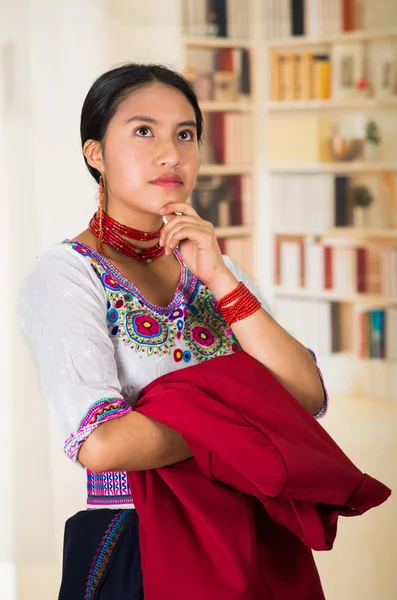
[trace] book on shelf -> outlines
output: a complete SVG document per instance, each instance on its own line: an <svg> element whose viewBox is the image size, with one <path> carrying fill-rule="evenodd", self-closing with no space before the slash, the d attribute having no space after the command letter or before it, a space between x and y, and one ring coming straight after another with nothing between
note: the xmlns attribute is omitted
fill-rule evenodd
<svg viewBox="0 0 397 600"><path fill-rule="evenodd" d="M335 319L338 315L333 308L334 303L326 301L306 300L304 299L292 300L288 298L277 298L272 308L276 319L293 337L307 347L312 349L318 357L331 354L332 352L340 350L340 325L339 320Z"/></svg>
<svg viewBox="0 0 397 600"><path fill-rule="evenodd" d="M332 174L321 173L317 174L271 174L272 219L274 231L283 231L315 233L332 228L334 224L334 206L335 202L334 179Z"/></svg>
<svg viewBox="0 0 397 600"><path fill-rule="evenodd" d="M182 0L182 17L184 34L193 36L224 37L230 37L234 39L249 39L249 13L246 0Z"/></svg>
<svg viewBox="0 0 397 600"><path fill-rule="evenodd" d="M197 91L199 101L204 102L212 101L219 102L238 102L250 100L251 87L250 55L246 49L232 49L218 49L212 50L192 49L188 50L188 66L186 70L186 75Z"/></svg>
<svg viewBox="0 0 397 600"><path fill-rule="evenodd" d="M330 140L333 134L333 125L329 119L312 114L301 114L297 115L285 114L274 114L268 122L267 131L268 160L270 164L314 164L324 162L330 162L331 156Z"/></svg>
<svg viewBox="0 0 397 600"><path fill-rule="evenodd" d="M250 113L236 113L230 112L226 113L220 112L208 114L205 120L205 131L203 143L202 160L202 164L248 165L252 163L253 156L252 149L252 117Z"/></svg>
<svg viewBox="0 0 397 600"><path fill-rule="evenodd" d="M357 357L364 358L373 358L393 360L397 360L397 307L392 307L387 309L381 308L367 308L358 306L355 310L355 333L354 337L355 341L355 352Z"/></svg>
<svg viewBox="0 0 397 600"><path fill-rule="evenodd" d="M262 15L264 35L266 40L284 39L293 36L306 36L317 38L322 36L333 35L354 29L355 25L355 11L354 0L262 0Z"/></svg>
<svg viewBox="0 0 397 600"><path fill-rule="evenodd" d="M275 272L274 277L276 285L292 293L303 289L315 293L331 292L347 298L353 297L357 294L366 294L381 295L389 299L397 300L397 248L391 249L386 249L376 246L362 246L352 245L343 240L338 243L322 243L310 238L295 240L287 239L277 236L275 240Z"/></svg>
<svg viewBox="0 0 397 600"><path fill-rule="evenodd" d="M331 63L329 54L323 53L321 54L304 51L286 52L278 52L272 51L270 59L271 61L271 81L270 85L271 95L271 100L276 101L286 101L321 100L330 98L331 90Z"/></svg>
<svg viewBox="0 0 397 600"><path fill-rule="evenodd" d="M209 221L216 227L228 227L239 226L249 224L250 215L247 214L246 207L249 202L249 198L245 198L247 185L245 176L200 176L189 200L202 219Z"/></svg>

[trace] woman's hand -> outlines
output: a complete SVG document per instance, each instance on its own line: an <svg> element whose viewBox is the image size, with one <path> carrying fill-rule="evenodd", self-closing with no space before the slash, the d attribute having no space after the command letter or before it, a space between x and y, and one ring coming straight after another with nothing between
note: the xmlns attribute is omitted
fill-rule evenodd
<svg viewBox="0 0 397 600"><path fill-rule="evenodd" d="M225 264L215 235L215 231L212 224L200 218L197 213L189 203L170 203L163 208L160 214L166 217L167 223L162 230L159 245L164 246L166 255L170 255L178 245L183 260L189 269L193 273L206 285L213 291L213 287L222 280L228 280L235 279ZM174 213L183 213L178 216Z"/></svg>

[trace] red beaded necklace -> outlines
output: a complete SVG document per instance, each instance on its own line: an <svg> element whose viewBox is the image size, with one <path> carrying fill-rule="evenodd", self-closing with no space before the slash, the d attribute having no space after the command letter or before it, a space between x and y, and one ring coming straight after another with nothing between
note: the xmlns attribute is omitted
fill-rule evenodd
<svg viewBox="0 0 397 600"><path fill-rule="evenodd" d="M165 249L158 244L151 247L145 248L137 248L124 241L121 236L127 237L129 239L140 241L151 241L159 238L162 227L157 231L152 233L140 231L121 224L113 219L104 212L100 216L99 211L94 214L89 224L89 229L96 237L121 253L147 263L152 262L164 254Z"/></svg>

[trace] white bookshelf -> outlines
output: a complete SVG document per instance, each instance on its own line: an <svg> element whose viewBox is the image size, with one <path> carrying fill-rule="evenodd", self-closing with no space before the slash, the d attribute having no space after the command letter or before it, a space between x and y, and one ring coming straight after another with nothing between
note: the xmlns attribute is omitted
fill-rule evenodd
<svg viewBox="0 0 397 600"><path fill-rule="evenodd" d="M224 102L206 101L200 103L200 107L203 112L251 112L253 109L252 103L248 102Z"/></svg>
<svg viewBox="0 0 397 600"><path fill-rule="evenodd" d="M289 163L275 165L271 164L269 166L269 170L273 173L324 173L345 174L393 172L397 172L397 162L369 162L349 161L344 162L338 162L307 164L287 164Z"/></svg>
<svg viewBox="0 0 397 600"><path fill-rule="evenodd" d="M372 31L366 30L347 32L334 35L319 37L295 36L278 40L271 40L264 42L265 47L269 49L280 50L291 48L300 48L338 44L342 44L364 42L368 43L386 41L397 39L397 28L391 28L388 30Z"/></svg>
<svg viewBox="0 0 397 600"><path fill-rule="evenodd" d="M290 289L280 286L275 286L275 294L279 297L287 297L292 298L325 301L344 302L364 306L384 307L397 306L397 298L392 298L378 294L347 294L336 292L332 290L313 291L301 288L295 289Z"/></svg>
<svg viewBox="0 0 397 600"><path fill-rule="evenodd" d="M245 40L229 38L205 37L193 36L185 36L182 41L184 46L188 48L216 49L229 48L253 50L253 44L249 40Z"/></svg>
<svg viewBox="0 0 397 600"><path fill-rule="evenodd" d="M237 175L252 174L253 166L249 164L245 165L213 164L202 164L200 168L199 175Z"/></svg>
<svg viewBox="0 0 397 600"><path fill-rule="evenodd" d="M317 229L313 230L309 229L304 230L296 228L297 229L276 229L272 231L273 235L288 237L311 237L336 239L359 240L376 240L389 242L390 241L397 241L397 228L367 228L345 227L340 226L329 229Z"/></svg>
<svg viewBox="0 0 397 600"><path fill-rule="evenodd" d="M397 98L363 98L344 100L327 99L323 100L282 101L268 101L266 104L266 109L275 112L300 111L354 110L376 110L397 109Z"/></svg>
<svg viewBox="0 0 397 600"><path fill-rule="evenodd" d="M222 238L247 237L251 237L253 233L252 227L248 226L231 226L229 227L216 227L215 230L216 236L221 239Z"/></svg>

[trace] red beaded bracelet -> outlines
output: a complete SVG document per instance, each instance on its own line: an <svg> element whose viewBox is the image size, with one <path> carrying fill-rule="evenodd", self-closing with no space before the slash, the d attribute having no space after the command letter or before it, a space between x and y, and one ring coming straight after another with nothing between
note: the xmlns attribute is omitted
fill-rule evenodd
<svg viewBox="0 0 397 600"><path fill-rule="evenodd" d="M221 314L229 326L236 322L244 319L253 314L261 307L261 303L251 291L241 282L240 282L237 288L220 299L216 304L216 308Z"/></svg>

